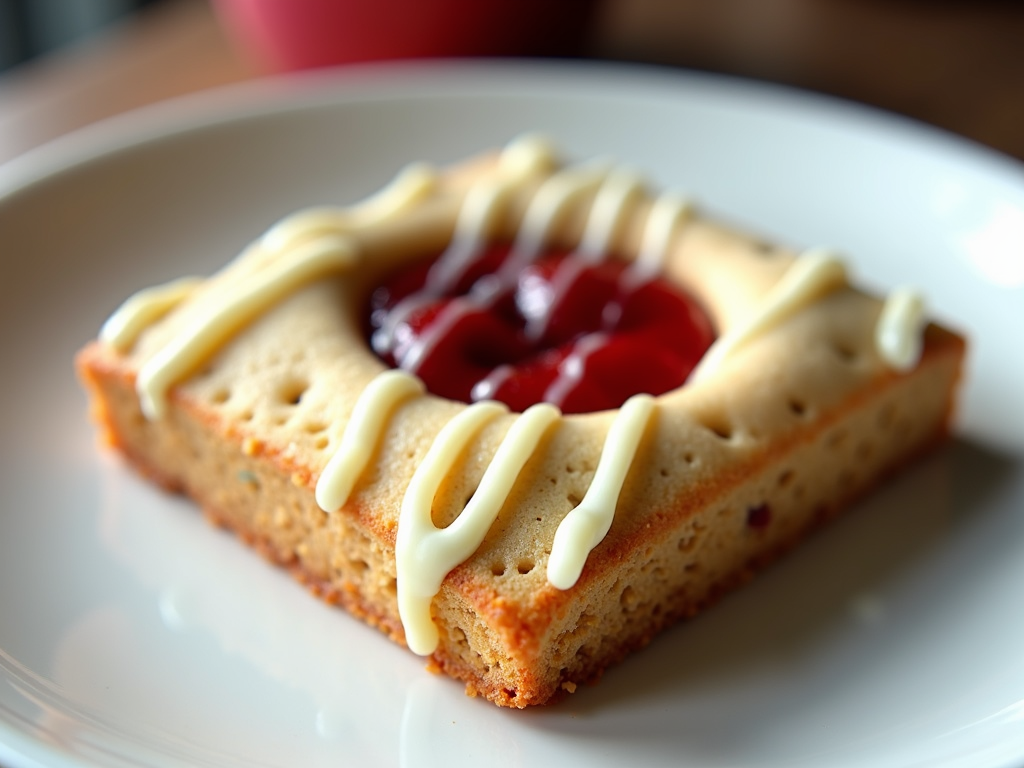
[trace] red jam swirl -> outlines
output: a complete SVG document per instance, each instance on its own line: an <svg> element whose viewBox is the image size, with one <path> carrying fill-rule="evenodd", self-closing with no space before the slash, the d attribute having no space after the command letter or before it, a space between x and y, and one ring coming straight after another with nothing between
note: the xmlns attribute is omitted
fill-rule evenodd
<svg viewBox="0 0 1024 768"><path fill-rule="evenodd" d="M584 413L617 408L637 393L662 394L683 384L714 339L712 324L693 298L661 277L643 277L621 259L610 258L594 263L572 253L549 251L522 270L515 281L504 285L496 275L510 253L508 244L492 245L447 286L439 289L432 261L406 270L375 290L370 298L370 343L377 354L390 365L417 374L433 394L468 403L488 399L501 401L519 413L535 403L550 402L566 413Z"/></svg>

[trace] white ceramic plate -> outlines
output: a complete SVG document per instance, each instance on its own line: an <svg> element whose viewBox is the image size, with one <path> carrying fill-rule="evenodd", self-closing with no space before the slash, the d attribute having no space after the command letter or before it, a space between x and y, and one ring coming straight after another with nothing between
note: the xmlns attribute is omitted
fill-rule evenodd
<svg viewBox="0 0 1024 768"><path fill-rule="evenodd" d="M698 766L1024 766L1024 362L1018 352L1024 324L1024 174L1017 163L892 116L788 91L680 72L581 65L497 64L360 70L236 90L142 113L80 134L0 169L0 358L3 362L0 462L0 764L194 766ZM464 697L460 684L424 672L422 662L341 613L320 604L229 536L208 527L188 504L149 488L96 446L72 372L71 355L130 290L179 275L212 271L279 216L310 203L351 201L379 187L407 160L451 161L529 130L546 131L577 157L608 153L649 171L654 181L689 188L708 208L792 244L839 246L861 282L880 288L908 282L924 288L938 316L969 333L973 346L957 438L748 587L697 620L677 628L558 707L517 713Z"/></svg>

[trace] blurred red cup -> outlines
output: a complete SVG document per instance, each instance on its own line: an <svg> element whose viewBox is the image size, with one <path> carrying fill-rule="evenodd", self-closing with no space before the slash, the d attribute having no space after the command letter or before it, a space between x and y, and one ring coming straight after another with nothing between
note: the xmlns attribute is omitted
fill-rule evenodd
<svg viewBox="0 0 1024 768"><path fill-rule="evenodd" d="M489 56L572 56L580 54L595 0L213 0L219 16L231 35L265 68L278 71L323 67L354 62L402 58Z"/></svg>

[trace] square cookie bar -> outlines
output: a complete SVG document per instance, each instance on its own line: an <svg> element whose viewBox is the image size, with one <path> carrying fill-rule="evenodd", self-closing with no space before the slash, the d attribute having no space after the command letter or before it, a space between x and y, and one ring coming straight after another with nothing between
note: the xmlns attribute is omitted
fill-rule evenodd
<svg viewBox="0 0 1024 768"><path fill-rule="evenodd" d="M590 681L672 623L693 615L947 435L966 346L962 337L926 320L921 298L904 289L879 299L852 286L842 260L826 250L793 253L714 222L672 191L654 193L637 173L605 160L563 165L546 140L524 136L503 149L443 170L412 164L379 194L353 206L304 210L277 223L217 274L146 289L127 300L76 360L104 441L162 487L191 496L208 516L296 575L324 600L347 609L494 703L519 708L551 701Z"/></svg>

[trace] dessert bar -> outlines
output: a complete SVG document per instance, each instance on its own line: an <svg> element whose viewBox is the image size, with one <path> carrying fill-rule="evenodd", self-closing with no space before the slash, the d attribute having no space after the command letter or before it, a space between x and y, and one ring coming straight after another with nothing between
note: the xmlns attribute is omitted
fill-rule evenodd
<svg viewBox="0 0 1024 768"><path fill-rule="evenodd" d="M191 496L207 515L304 581L315 594L362 619L497 705L523 708L570 694L679 619L692 616L948 434L966 344L959 335L927 320L921 296L903 288L879 298L857 289L842 258L824 248L796 251L764 242L713 220L678 192L654 190L636 171L607 160L563 163L548 141L531 135L447 169L413 163L380 193L354 205L303 210L278 222L216 274L146 289L128 299L76 359L104 440L161 487Z"/></svg>

